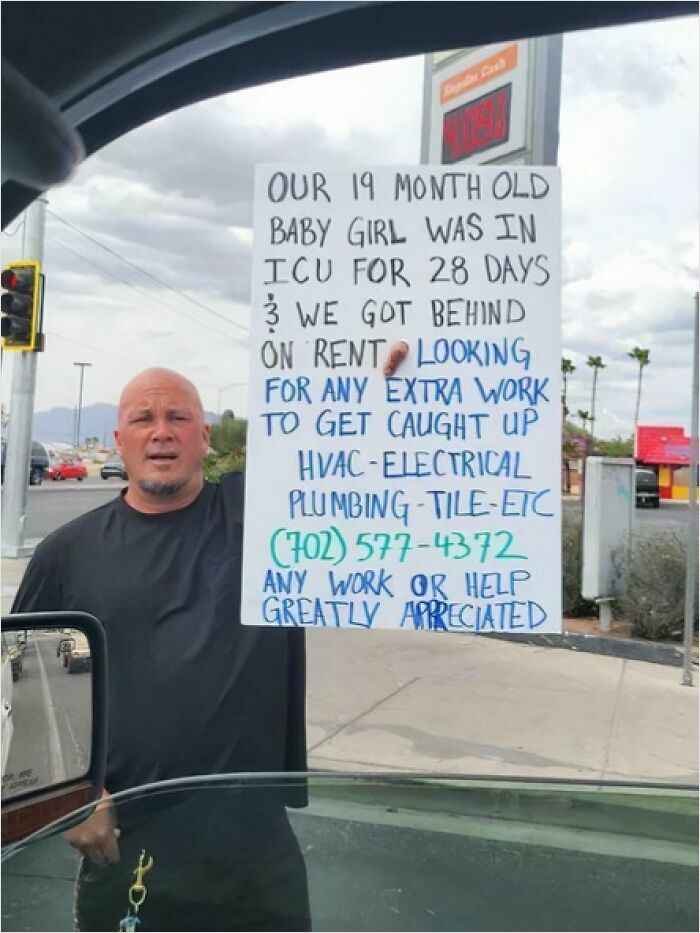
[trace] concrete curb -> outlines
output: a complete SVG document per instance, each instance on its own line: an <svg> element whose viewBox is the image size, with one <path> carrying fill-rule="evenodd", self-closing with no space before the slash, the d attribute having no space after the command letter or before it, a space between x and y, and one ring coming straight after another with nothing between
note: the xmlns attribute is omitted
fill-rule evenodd
<svg viewBox="0 0 700 933"><path fill-rule="evenodd" d="M519 634L483 633L483 637L533 645L578 651L583 651L604 656L662 664L675 667L683 667L683 649L678 645L666 643L659 643L632 638L624 639L601 635L566 632L560 634Z"/></svg>

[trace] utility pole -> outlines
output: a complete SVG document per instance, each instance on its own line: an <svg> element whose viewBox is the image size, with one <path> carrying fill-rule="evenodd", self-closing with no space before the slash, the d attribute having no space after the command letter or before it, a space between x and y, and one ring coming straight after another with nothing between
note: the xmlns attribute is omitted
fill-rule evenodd
<svg viewBox="0 0 700 933"><path fill-rule="evenodd" d="M89 362L74 362L74 366L80 367L80 373L79 392L75 431L74 444L75 449L79 448L81 418L84 377L84 372L85 368L93 365Z"/></svg>
<svg viewBox="0 0 700 933"><path fill-rule="evenodd" d="M692 638L694 626L698 553L698 507L697 496L698 484L697 480L698 462L698 402L699 380L699 297L696 292L695 298L693 358L692 400L690 442L690 462L688 532L684 630L684 650L683 685L693 686L692 667Z"/></svg>
<svg viewBox="0 0 700 933"><path fill-rule="evenodd" d="M2 530L2 556L13 558L29 556L33 553L33 547L26 545L24 538L27 504L27 491L32 440L32 429L38 352L12 352L13 366L6 457ZM47 198L42 195L26 209L24 222L22 258L43 263Z"/></svg>

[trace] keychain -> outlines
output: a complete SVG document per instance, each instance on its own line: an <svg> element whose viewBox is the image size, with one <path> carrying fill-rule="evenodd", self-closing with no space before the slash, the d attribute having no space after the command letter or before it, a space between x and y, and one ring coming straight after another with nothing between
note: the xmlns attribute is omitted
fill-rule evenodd
<svg viewBox="0 0 700 933"><path fill-rule="evenodd" d="M131 886L129 890L129 909L126 916L120 921L119 930L123 933L134 933L140 921L138 916L138 912L146 897L147 890L143 880L144 875L153 867L153 858L149 857L148 861L144 865L145 857L145 850L142 850L137 867L134 872L136 880Z"/></svg>

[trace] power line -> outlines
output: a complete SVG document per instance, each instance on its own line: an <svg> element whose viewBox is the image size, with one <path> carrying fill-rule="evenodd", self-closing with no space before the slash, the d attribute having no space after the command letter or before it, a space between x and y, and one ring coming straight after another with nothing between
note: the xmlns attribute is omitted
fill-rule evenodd
<svg viewBox="0 0 700 933"><path fill-rule="evenodd" d="M155 301L175 313L180 315L193 322L198 326L205 326L210 332L219 334L239 345L246 347L248 342L236 336L205 324L198 319L152 295L112 271L105 268L56 238L52 235L48 234L50 240L76 256L102 273L111 277L134 290L139 294L144 296L150 301Z"/></svg>
<svg viewBox="0 0 700 933"><path fill-rule="evenodd" d="M107 350L100 348L49 331L45 331L47 336L70 344L108 357L111 361L115 361L123 364L133 371L135 367L135 363L133 359L129 360L115 355L111 350ZM202 384L218 390L218 386L205 380L198 380Z"/></svg>
<svg viewBox="0 0 700 933"><path fill-rule="evenodd" d="M184 292L165 282L125 257L117 251L88 234L53 211L47 209L48 214L77 233L130 266L146 277L150 278L159 285L173 292L193 304L205 310L229 324L248 334L248 328L234 321Z"/></svg>
<svg viewBox="0 0 700 933"><path fill-rule="evenodd" d="M125 359L115 355L109 350L101 349L85 343L49 331L45 331L46 336L63 341L72 345L98 353L107 356L113 361L119 362L133 369L134 365L134 361Z"/></svg>

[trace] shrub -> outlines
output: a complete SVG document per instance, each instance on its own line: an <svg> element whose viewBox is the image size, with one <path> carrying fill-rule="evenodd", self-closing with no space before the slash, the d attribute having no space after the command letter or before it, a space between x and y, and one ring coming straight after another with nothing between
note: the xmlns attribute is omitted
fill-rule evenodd
<svg viewBox="0 0 700 933"><path fill-rule="evenodd" d="M598 607L593 601L585 599L581 594L582 564L582 523L580 518L572 516L564 512L562 532L562 582L563 612L566 617L598 616Z"/></svg>
<svg viewBox="0 0 700 933"><path fill-rule="evenodd" d="M637 637L658 640L682 640L684 626L686 560L686 542L674 532L666 532L650 537L636 537L633 542L629 582L627 594L619 601L619 611L632 625L633 634ZM698 622L697 603L694 618L696 627Z"/></svg>
<svg viewBox="0 0 700 933"><path fill-rule="evenodd" d="M224 416L218 424L212 426L210 441L212 452L207 455L204 462L204 470L205 476L209 481L218 482L223 474L231 472L241 472L245 469L246 449L247 420Z"/></svg>

